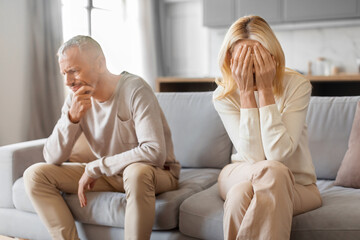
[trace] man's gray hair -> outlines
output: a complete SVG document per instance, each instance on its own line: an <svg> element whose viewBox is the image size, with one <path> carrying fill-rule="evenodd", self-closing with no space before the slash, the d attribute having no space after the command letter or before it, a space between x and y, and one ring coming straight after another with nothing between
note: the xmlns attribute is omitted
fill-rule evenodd
<svg viewBox="0 0 360 240"><path fill-rule="evenodd" d="M104 55L101 47L99 43L95 40L89 36L79 35L78 35L74 37L62 44L58 50L57 54L59 57L64 54L64 52L68 49L72 47L78 47L80 51L87 50L91 49L94 50L100 54Z"/></svg>

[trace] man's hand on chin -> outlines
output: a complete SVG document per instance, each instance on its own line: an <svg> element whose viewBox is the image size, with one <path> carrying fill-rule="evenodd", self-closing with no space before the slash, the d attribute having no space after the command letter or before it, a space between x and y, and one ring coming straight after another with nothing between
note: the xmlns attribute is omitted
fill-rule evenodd
<svg viewBox="0 0 360 240"><path fill-rule="evenodd" d="M91 107L91 97L94 90L91 86L82 86L75 92L72 101L71 106L68 113L69 119L70 121L74 123L78 123L85 114Z"/></svg>
<svg viewBox="0 0 360 240"><path fill-rule="evenodd" d="M80 206L84 208L87 204L87 199L85 194L85 190L89 190L93 189L94 185L95 185L96 179L90 177L84 172L80 180L79 179L78 193L78 197L80 202Z"/></svg>

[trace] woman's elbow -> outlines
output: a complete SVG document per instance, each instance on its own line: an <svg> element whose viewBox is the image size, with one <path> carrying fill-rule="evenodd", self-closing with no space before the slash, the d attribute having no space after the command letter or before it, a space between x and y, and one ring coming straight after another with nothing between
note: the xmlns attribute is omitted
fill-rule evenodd
<svg viewBox="0 0 360 240"><path fill-rule="evenodd" d="M288 148L274 148L266 150L264 148L265 152L265 155L267 160L274 161L284 162L285 160L286 159L290 157L294 152L294 151L293 147L289 146Z"/></svg>

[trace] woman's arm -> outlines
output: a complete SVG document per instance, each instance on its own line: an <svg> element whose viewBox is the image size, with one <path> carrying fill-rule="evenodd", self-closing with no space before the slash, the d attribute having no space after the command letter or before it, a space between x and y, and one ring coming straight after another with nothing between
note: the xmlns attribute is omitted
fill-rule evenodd
<svg viewBox="0 0 360 240"><path fill-rule="evenodd" d="M265 155L268 160L284 161L294 153L298 146L299 140L304 130L305 121L311 93L311 85L309 81L300 78L299 81L292 84L299 84L293 88L292 92L288 94L289 98L285 100L285 107L281 114L276 104L268 105L259 108L261 131L261 138L263 143Z"/></svg>
<svg viewBox="0 0 360 240"><path fill-rule="evenodd" d="M260 121L258 108L241 108L233 101L228 98L224 98L220 100L214 98L213 102L214 106L218 113L231 140L234 146L241 158L241 160L251 163L264 160L265 158L261 137L260 130ZM216 91L214 95L216 98Z"/></svg>
<svg viewBox="0 0 360 240"><path fill-rule="evenodd" d="M255 59L254 63L256 76L256 82L259 93L259 111L260 115L261 137L264 148L266 159L271 160L283 161L293 154L296 149L305 124L307 109L310 100L311 90L311 84L305 79L300 78L290 83L293 90L292 92L287 94L288 98L285 101L285 108L281 115L276 104L272 89L272 85L276 72L276 61L266 49L258 43L254 47Z"/></svg>

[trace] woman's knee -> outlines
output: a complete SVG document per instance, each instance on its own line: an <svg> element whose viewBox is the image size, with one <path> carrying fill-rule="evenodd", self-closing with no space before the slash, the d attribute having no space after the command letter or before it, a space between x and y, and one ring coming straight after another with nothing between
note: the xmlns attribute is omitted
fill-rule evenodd
<svg viewBox="0 0 360 240"><path fill-rule="evenodd" d="M254 178L265 177L269 177L275 180L276 181L291 181L294 185L295 183L294 177L290 169L282 163L277 161L270 161L266 160L258 163L259 165L259 170L258 172L254 174Z"/></svg>
<svg viewBox="0 0 360 240"><path fill-rule="evenodd" d="M230 188L230 189L226 195L226 199L225 206L227 208L231 207L230 208L234 207L236 208L243 207L247 208L253 198L254 194L253 186L251 182L247 181L248 182L242 182L237 184Z"/></svg>

